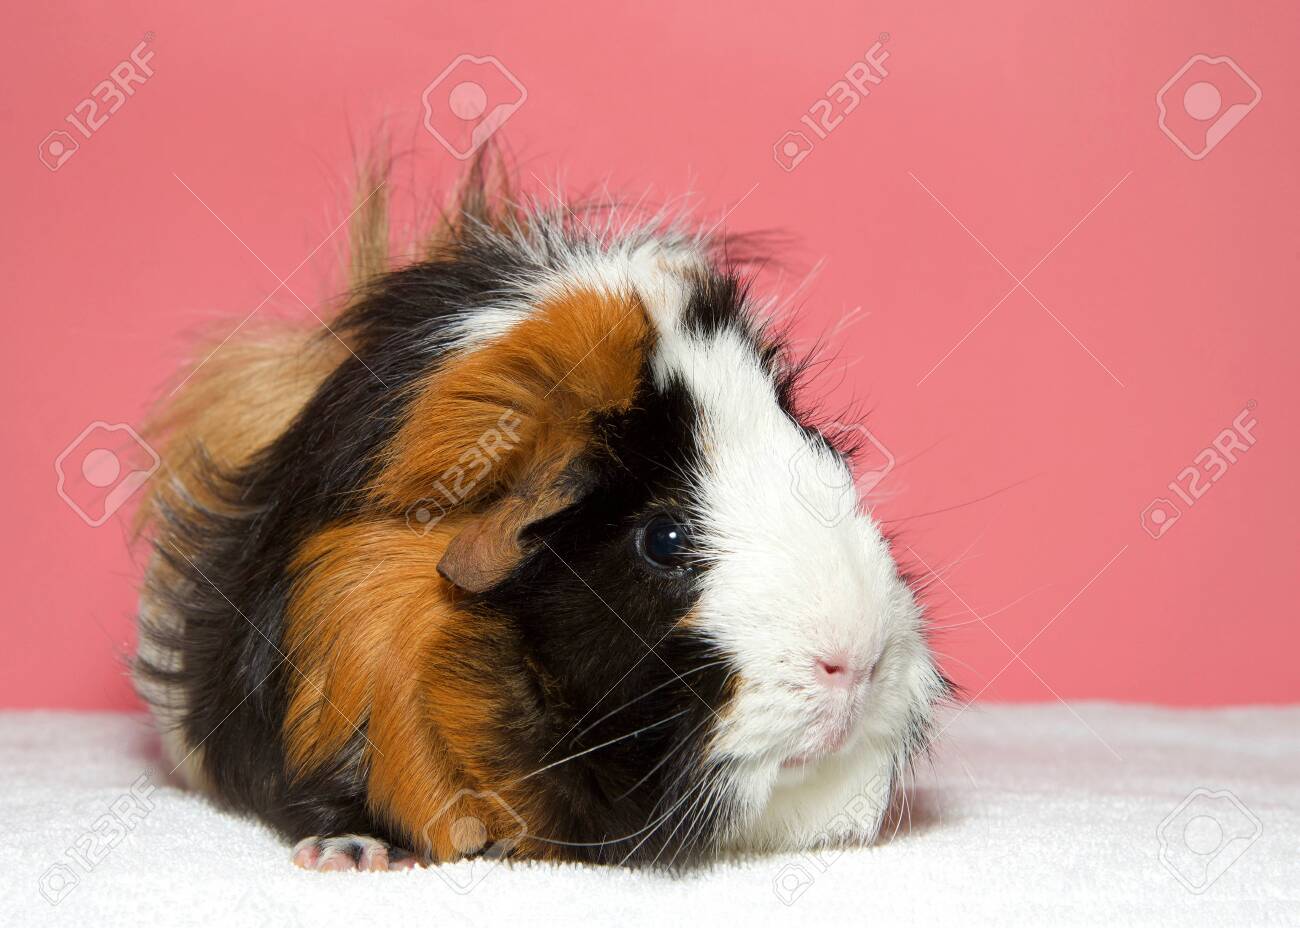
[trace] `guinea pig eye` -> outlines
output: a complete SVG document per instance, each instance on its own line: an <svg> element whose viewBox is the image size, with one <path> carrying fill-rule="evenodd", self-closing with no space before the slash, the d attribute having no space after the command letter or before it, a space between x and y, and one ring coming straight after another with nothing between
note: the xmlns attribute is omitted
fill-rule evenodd
<svg viewBox="0 0 1300 928"><path fill-rule="evenodd" d="M645 559L655 566L664 569L679 569L689 566L691 555L690 536L687 529L676 519L667 515L657 515L645 523L641 530L640 549Z"/></svg>

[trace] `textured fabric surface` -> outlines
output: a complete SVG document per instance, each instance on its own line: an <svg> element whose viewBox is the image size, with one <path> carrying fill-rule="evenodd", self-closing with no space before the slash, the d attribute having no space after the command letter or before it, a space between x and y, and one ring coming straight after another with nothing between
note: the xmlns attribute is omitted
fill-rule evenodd
<svg viewBox="0 0 1300 928"><path fill-rule="evenodd" d="M733 861L682 877L575 866L459 864L443 868L376 874L302 872L290 865L287 846L262 826L221 812L170 784L146 717L114 714L0 713L0 816L8 837L0 846L0 923L7 925L319 925L363 918L378 923L485 926L532 924L859 924L1300 925L1300 707L1193 711L1083 703L1072 706L985 706L951 715L933 759L917 764L908 816L873 848Z"/></svg>

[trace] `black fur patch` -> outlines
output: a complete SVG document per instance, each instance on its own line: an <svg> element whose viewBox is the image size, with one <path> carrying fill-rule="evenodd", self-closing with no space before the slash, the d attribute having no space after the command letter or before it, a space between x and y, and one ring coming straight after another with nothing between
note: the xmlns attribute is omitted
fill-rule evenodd
<svg viewBox="0 0 1300 928"><path fill-rule="evenodd" d="M673 383L661 392L651 387L648 368L631 411L599 421L597 446L591 455L592 487L579 503L533 527L535 549L504 584L484 595L485 604L515 618L531 658L560 697L546 706L546 735L534 756L535 769L555 764L535 777L561 824L547 839L564 843L567 856L600 862L685 863L710 846L729 808L710 791L716 772L701 765L714 716L723 707L730 668L682 623L696 602L700 564L685 570L664 570L645 560L638 547L638 532L654 515L685 513L693 491L684 478L696 456L695 413L684 385Z"/></svg>
<svg viewBox="0 0 1300 928"><path fill-rule="evenodd" d="M361 736L332 769L295 784L288 782L281 740L291 674L296 673L281 649L288 597L295 580L289 565L302 542L331 523L363 514L361 492L377 472L379 454L398 428L414 381L442 358L450 322L509 291L502 283L504 273L519 267L519 258L489 240L466 240L453 257L415 265L381 278L348 310L335 327L355 351L328 378L287 430L249 465L232 474L205 467L200 478L220 505L162 512L154 549L181 581L165 588L150 584L159 610L185 617L180 629L164 630L156 620L142 616L141 631L161 649L179 656L179 670L138 659L137 672L144 678L180 689L186 710L180 724L189 745L202 744L204 768L221 798L232 807L256 812L290 837L355 832L387 837L364 809L364 771L358 770ZM353 720L364 733L365 719Z"/></svg>
<svg viewBox="0 0 1300 928"><path fill-rule="evenodd" d="M371 515L363 490L377 474L380 453L399 427L415 381L443 359L451 323L512 295L504 280L535 278L540 266L492 235L469 234L442 258L399 270L374 282L334 327L355 351L331 374L286 431L248 465L233 473L201 469L211 508L196 505L160 513L156 552L179 581L150 587L157 609L185 620L172 632L142 615L142 635L180 660L178 670L140 660L141 677L179 689L185 709L180 724L188 745L202 744L203 767L221 801L256 814L291 838L358 832L401 844L401 837L367 811L363 746L367 719L353 719L359 731L333 765L292 782L281 739L294 668L282 648L288 598L296 580L290 565L303 542L332 523ZM726 814L726 802L707 802L707 812L695 817L720 777L698 766L712 718L724 702L729 669L689 632L674 628L696 601L694 575L656 572L636 551L636 530L650 514L684 508L691 490L682 477L694 456L694 411L681 384L655 391L647 370L631 411L599 419L589 461L592 487L578 504L534 527L536 550L482 602L516 620L530 661L543 670L559 699L547 707L545 743L518 746L536 768L642 728L644 732L538 774L537 785L560 815L564 856L597 861L684 862L709 846ZM719 277L702 283L692 324L704 331L726 324L748 333L735 280Z"/></svg>

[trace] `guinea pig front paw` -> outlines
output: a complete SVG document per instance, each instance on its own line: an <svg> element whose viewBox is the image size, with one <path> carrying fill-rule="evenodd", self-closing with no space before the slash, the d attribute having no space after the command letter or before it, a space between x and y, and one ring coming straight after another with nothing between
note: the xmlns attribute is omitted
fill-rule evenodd
<svg viewBox="0 0 1300 928"><path fill-rule="evenodd" d="M417 860L410 852L369 836L350 834L328 837L310 836L296 843L291 853L292 862L301 868L319 871L381 871L411 869L417 865Z"/></svg>

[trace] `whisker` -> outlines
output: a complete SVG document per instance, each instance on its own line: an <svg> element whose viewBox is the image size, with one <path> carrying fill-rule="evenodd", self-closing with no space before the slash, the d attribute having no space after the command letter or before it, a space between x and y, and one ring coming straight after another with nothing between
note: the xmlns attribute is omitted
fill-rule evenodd
<svg viewBox="0 0 1300 928"><path fill-rule="evenodd" d="M664 840L651 863L656 865L664 851L668 848L676 834L700 807L702 803L709 795L713 776L706 776L702 781L702 788L695 790L695 797L684 813L679 818L678 822Z"/></svg>
<svg viewBox="0 0 1300 928"><path fill-rule="evenodd" d="M888 519L881 520L886 524L912 521L949 512L992 499L1003 493L1028 483L1037 477L1031 476L1014 482L981 496L965 502L951 505L939 509Z"/></svg>
<svg viewBox="0 0 1300 928"><path fill-rule="evenodd" d="M1030 597L1047 588L1049 584L1044 584L1018 597L1011 602L991 612L963 622L942 626L926 625L927 631L940 631L980 622L996 616L1014 607ZM964 610L953 615L967 615L971 614L970 610Z"/></svg>
<svg viewBox="0 0 1300 928"><path fill-rule="evenodd" d="M939 632L964 627L973 624L978 624L982 619L976 618L944 625L935 625L929 623L937 620L941 620L945 618L952 618L961 615L971 615L968 611L964 610L958 613L954 613L943 616L931 617L925 626L927 631Z"/></svg>
<svg viewBox="0 0 1300 928"><path fill-rule="evenodd" d="M969 550L974 543L949 563L929 572L931 577L913 588L913 594L918 595L936 583L944 581L953 574L956 568L972 560L977 559L983 555L968 555Z"/></svg>
<svg viewBox="0 0 1300 928"><path fill-rule="evenodd" d="M695 820L682 839L677 850L669 862L668 867L674 866L679 855L684 850L694 841L708 817L718 805L724 794L724 790L716 788L722 781L724 768L719 768L719 772L714 778L710 788L711 795L702 803L695 816Z"/></svg>
<svg viewBox="0 0 1300 928"><path fill-rule="evenodd" d="M657 863L661 855L673 843L673 839L682 825L688 825L687 831L679 842L669 863L670 867L674 865L681 852L688 846L689 838L695 831L697 824L703 821L703 816L706 808L711 806L719 791L715 789L721 778L720 768L709 777L705 787L697 793L695 800L682 816L678 824L663 842L652 863Z"/></svg>
<svg viewBox="0 0 1300 928"><path fill-rule="evenodd" d="M899 780L899 786L900 800L905 809L907 803L907 799L905 777L902 773L901 768L901 764L897 759L894 765L895 771L895 775ZM891 844L896 837L903 818L902 812L896 809L895 816L895 824L889 840Z"/></svg>
<svg viewBox="0 0 1300 928"><path fill-rule="evenodd" d="M978 677L984 676L973 666L965 661L931 647L929 651L945 663L954 663L959 665L970 671Z"/></svg>
<svg viewBox="0 0 1300 928"><path fill-rule="evenodd" d="M684 709L666 718L642 727L632 732L619 736L546 765L521 778L514 782L519 783L547 770L610 745L638 735L648 730L655 728L687 713L690 709Z"/></svg>
<svg viewBox="0 0 1300 928"><path fill-rule="evenodd" d="M678 788L683 781L691 774L692 768L688 766L684 766L677 774L670 783L666 784L659 797L651 808L648 817L652 819L662 804L673 796L673 791Z"/></svg>
<svg viewBox="0 0 1300 928"><path fill-rule="evenodd" d="M595 728L600 724L620 711L642 699L674 683L679 682L679 678L683 678L713 667L723 664L726 660L718 660L687 671L660 684L642 693L630 700L615 708L588 725L570 739L575 743L581 739L583 735Z"/></svg>
<svg viewBox="0 0 1300 928"><path fill-rule="evenodd" d="M658 829L676 809L704 787L707 781L703 779L699 783L691 787L659 818L658 823L619 861L619 866L624 865L636 852Z"/></svg>
<svg viewBox="0 0 1300 928"><path fill-rule="evenodd" d="M908 786L908 782L909 775L914 788L915 784L915 776L909 764L904 779L904 802L907 818L907 833L910 834L913 828L912 821L912 794Z"/></svg>
<svg viewBox="0 0 1300 928"><path fill-rule="evenodd" d="M627 790L615 798L615 802L622 801L646 782L653 774L679 751L688 744L691 736L710 720L706 717L687 733L676 747L675 747L651 767L649 771Z"/></svg>
<svg viewBox="0 0 1300 928"><path fill-rule="evenodd" d="M721 788L725 783L725 778L732 768L728 765L719 765L715 770L708 787L708 794L699 804L693 816L693 820L681 841L677 850L668 865L673 867L679 854L691 845L712 811L718 804L725 794L725 790Z"/></svg>
<svg viewBox="0 0 1300 928"><path fill-rule="evenodd" d="M689 795L688 791L673 807L666 811L660 819L649 822L636 831L618 838L592 842L573 842L538 836L532 836L532 840L560 846L579 847L602 847L625 842L642 834L653 827L655 828Z"/></svg>

